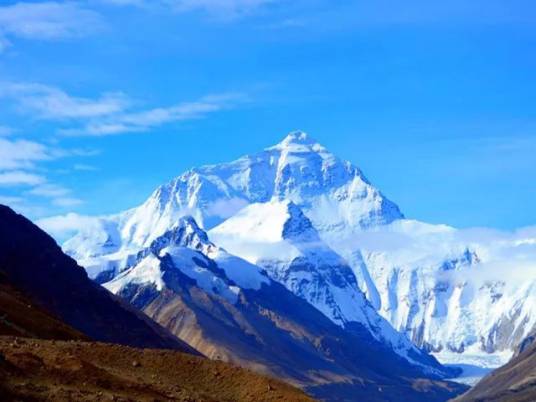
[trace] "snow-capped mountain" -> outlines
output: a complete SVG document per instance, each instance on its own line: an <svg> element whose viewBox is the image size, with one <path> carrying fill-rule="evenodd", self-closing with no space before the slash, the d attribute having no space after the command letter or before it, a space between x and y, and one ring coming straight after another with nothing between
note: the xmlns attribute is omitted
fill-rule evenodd
<svg viewBox="0 0 536 402"><path fill-rule="evenodd" d="M210 229L234 214L248 204L267 202L273 198L294 201L315 222L315 226L324 230L335 230L348 227L361 228L390 222L403 216L397 206L386 198L368 182L359 169L346 162L340 160L304 133L295 132L288 135L282 142L255 155L243 157L231 163L194 168L156 189L146 202L139 207L102 221L102 228L107 235L98 236L98 231L85 237L70 241L64 247L81 258L110 253L125 245L141 247L146 246L173 225L180 216L191 215L204 229Z"/></svg>
<svg viewBox="0 0 536 402"><path fill-rule="evenodd" d="M273 199L292 201L299 206L321 232L347 232L390 222L403 217L397 206L386 198L370 184L358 168L339 159L302 132L292 132L280 143L257 154L243 157L231 163L194 168L156 189L146 202L136 208L111 216L95 220L94 225L88 227L63 244L63 248L89 271L90 276L112 275L125 267L137 252L173 226L180 216L190 215L204 228L208 230L221 223L249 204L267 202Z"/></svg>
<svg viewBox="0 0 536 402"><path fill-rule="evenodd" d="M421 353L405 337L400 335L374 311L358 287L351 269L337 254L321 243L318 233L301 209L316 217L325 230L336 231L346 227L361 228L389 222L402 216L397 207L385 198L367 181L359 170L348 163L341 161L303 133L291 133L281 143L254 156L248 156L228 164L194 169L158 188L142 206L109 218L100 220L96 229L76 236L64 245L65 250L78 260L98 282L108 281L137 261L139 249L150 246L160 236L174 226L178 219L186 213L191 213L207 226L219 223L247 204L274 205L279 199L283 208L291 211L291 219L282 223L279 231L294 249L300 250L301 256L281 262L279 270L269 269L272 278L283 282L292 290L318 308L339 325L350 322L363 324L376 338L385 340L407 359ZM305 289L299 289L302 285L290 286L290 282L296 282L296 271L311 275L310 283ZM144 263L145 271L153 271L151 260ZM320 293L313 298L306 296L315 290Z"/></svg>
<svg viewBox="0 0 536 402"><path fill-rule="evenodd" d="M405 219L399 208L371 184L357 167L336 157L304 133L294 131L279 144L229 163L195 168L161 186L140 206L116 215L98 219L94 224L65 243L63 248L88 270L89 276L101 283L108 281L133 264L139 252L172 228L181 216L190 215L222 245L234 254L265 268L269 276L314 305L336 323L343 326L355 321L374 329L377 317L371 320L370 306L417 344L433 351L483 355L493 352L508 355L535 324L536 311L535 300L536 277L522 256L536 247L536 233L522 233L517 236L503 236L491 241L489 233L469 233L442 225L432 225ZM511 280L500 273L502 265L509 261L507 271L517 277ZM530 270L523 281L516 278L525 270ZM370 302L363 302L361 290Z"/></svg>
<svg viewBox="0 0 536 402"><path fill-rule="evenodd" d="M222 297L231 303L236 303L240 289L259 289L263 283L268 284L270 280L260 268L230 254L210 242L206 233L200 229L194 219L188 216L179 218L176 224L170 229L152 242L150 246L139 252L132 262L132 266L124 270L110 281L103 285L114 293L119 293L126 287L134 285L154 286L157 291L161 291L165 285L164 275L166 267L172 266L196 282L199 287L208 293ZM162 264L163 257L169 259L168 264Z"/></svg>

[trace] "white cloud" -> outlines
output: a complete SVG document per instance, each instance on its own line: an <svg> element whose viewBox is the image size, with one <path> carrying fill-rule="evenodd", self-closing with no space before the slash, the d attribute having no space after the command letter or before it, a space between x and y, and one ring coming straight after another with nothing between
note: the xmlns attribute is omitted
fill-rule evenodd
<svg viewBox="0 0 536 402"><path fill-rule="evenodd" d="M169 123L202 118L208 114L226 109L232 107L236 103L245 99L245 95L233 93L207 96L193 102L187 102L167 107L163 107L127 113L122 113L105 117L101 119L96 119L90 120L86 126L82 128L66 129L60 131L63 135L72 136L102 136L126 133L147 131L155 127Z"/></svg>
<svg viewBox="0 0 536 402"><path fill-rule="evenodd" d="M164 2L170 5L174 11L181 12L195 10L201 10L213 15L228 18L234 18L250 14L271 3L275 3L275 0L169 0Z"/></svg>
<svg viewBox="0 0 536 402"><path fill-rule="evenodd" d="M29 168L33 166L35 162L39 161L50 160L54 158L54 151L42 144L36 142L24 140L11 140L0 137L0 169L8 169Z"/></svg>
<svg viewBox="0 0 536 402"><path fill-rule="evenodd" d="M77 148L75 149L70 149L68 152L68 156L93 157L92 156L100 155L101 151L97 149L81 148Z"/></svg>
<svg viewBox="0 0 536 402"><path fill-rule="evenodd" d="M118 6L133 6L146 8L163 7L171 10L177 13L189 12L198 10L206 13L212 16L225 19L234 19L257 12L264 7L270 4L278 2L282 0L100 0L100 2Z"/></svg>
<svg viewBox="0 0 536 402"><path fill-rule="evenodd" d="M202 118L208 114L233 107L236 103L245 101L247 97L240 93L228 93L204 96L195 101L181 103L167 107L159 107L142 110L132 110L132 101L124 94L120 92L105 93L96 98L79 97L70 95L61 89L45 85L33 83L16 83L4 82L0 87L0 96L14 101L21 111L30 114L34 117L52 120L68 120L75 123L70 127L59 129L60 134L70 136L102 136L134 132L142 132L161 125L169 123Z"/></svg>
<svg viewBox="0 0 536 402"><path fill-rule="evenodd" d="M57 198L53 198L52 203L57 206L62 207L71 207L79 205L83 203L81 199L73 197L61 197Z"/></svg>
<svg viewBox="0 0 536 402"><path fill-rule="evenodd" d="M0 173L0 186L13 186L34 185L38 185L43 183L47 180L44 177L36 174L22 171L8 171L6 172Z"/></svg>
<svg viewBox="0 0 536 402"><path fill-rule="evenodd" d="M72 96L57 88L45 85L32 83L3 83L0 89L0 96L14 100L23 111L37 114L39 118L48 119L66 119L89 118L114 114L125 110L130 102L124 94L120 93L106 93L95 99Z"/></svg>
<svg viewBox="0 0 536 402"><path fill-rule="evenodd" d="M73 207L82 204L83 202L81 199L71 196L72 191L69 189L59 185L51 183L44 183L37 186L26 192L27 195L30 195L48 198L51 199L51 203L56 206L65 208L69 207Z"/></svg>
<svg viewBox="0 0 536 402"><path fill-rule="evenodd" d="M62 158L71 157L88 157L97 155L100 151L93 149L80 149L82 148L67 149L56 147L52 147L38 142L22 139L16 139L2 138L0 135L0 171L4 170L23 169L31 169L35 168L38 162L50 161ZM80 165L79 171L88 165Z"/></svg>
<svg viewBox="0 0 536 402"><path fill-rule="evenodd" d="M17 212L22 214L27 217L36 216L41 216L47 212L47 209L41 206L28 204L27 200L25 198L16 196L10 196L0 195L0 204L6 205L8 206Z"/></svg>
<svg viewBox="0 0 536 402"><path fill-rule="evenodd" d="M480 263L466 270L445 273L445 278L456 282L469 280L479 285L487 281L502 280L507 272L510 285L515 285L528 278L536 277L536 226L522 228L514 231L505 231L489 228L479 228L457 229L443 225L434 225L408 220L406 221L397 221L389 225L381 226L371 230L356 233L346 240L332 238L331 245L336 249L354 250L359 248L366 255L385 256L381 260L393 266L423 267L440 266L447 258L457 258L467 249L477 254ZM424 270L423 274L430 273L435 276L435 271Z"/></svg>
<svg viewBox="0 0 536 402"><path fill-rule="evenodd" d="M24 198L4 195L0 194L0 200L2 199L22 213L35 215L43 213L42 201L37 202L33 197L43 197L49 199L50 204L58 207L67 208L81 204L82 200L71 196L71 190L57 184L50 182L48 178L35 172L39 172L43 169L37 170L38 163L65 157L87 155L87 151L79 150L68 150L57 148L52 148L37 142L25 140L12 140L0 137L0 187L32 187L24 192Z"/></svg>
<svg viewBox="0 0 536 402"><path fill-rule="evenodd" d="M94 226L98 224L99 218L95 217L81 215L74 213L68 213L68 214L49 217L37 220L36 224L48 233L58 239L64 238L69 235L76 233L82 229Z"/></svg>
<svg viewBox="0 0 536 402"><path fill-rule="evenodd" d="M0 195L0 204L11 206L19 205L23 203L24 201L25 200L21 197L13 196L6 196Z"/></svg>
<svg viewBox="0 0 536 402"><path fill-rule="evenodd" d="M74 170L83 171L95 171L100 170L96 167L91 165L86 164L82 164L78 163L79 164L74 164L73 168Z"/></svg>
<svg viewBox="0 0 536 402"><path fill-rule="evenodd" d="M11 5L0 7L0 32L5 41L5 37L16 37L28 39L51 40L85 36L102 28L102 22L100 16L95 12L83 7L81 3L72 1L56 2L46 1L44 2L21 2Z"/></svg>
<svg viewBox="0 0 536 402"><path fill-rule="evenodd" d="M226 219L238 212L241 209L248 205L248 201L244 199L235 197L227 200L222 199L217 201L213 203L208 206L206 211L209 216L217 216L221 218Z"/></svg>
<svg viewBox="0 0 536 402"><path fill-rule="evenodd" d="M119 6L136 6L140 7L142 6L146 6L147 4L146 0L99 0L101 3L114 5Z"/></svg>
<svg viewBox="0 0 536 402"><path fill-rule="evenodd" d="M33 188L27 193L34 195L53 198L58 197L62 197L68 195L70 192L70 190L58 185L54 184L46 183L48 184L43 184Z"/></svg>

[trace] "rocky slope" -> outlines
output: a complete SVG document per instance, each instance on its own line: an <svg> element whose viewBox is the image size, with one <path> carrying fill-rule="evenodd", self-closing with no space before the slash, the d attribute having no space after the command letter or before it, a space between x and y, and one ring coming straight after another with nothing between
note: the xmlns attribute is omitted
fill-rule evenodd
<svg viewBox="0 0 536 402"><path fill-rule="evenodd" d="M79 340L90 340L87 336L67 325L38 306L7 283L6 279L0 276L0 335L5 335L25 337L45 339L68 340L74 339Z"/></svg>

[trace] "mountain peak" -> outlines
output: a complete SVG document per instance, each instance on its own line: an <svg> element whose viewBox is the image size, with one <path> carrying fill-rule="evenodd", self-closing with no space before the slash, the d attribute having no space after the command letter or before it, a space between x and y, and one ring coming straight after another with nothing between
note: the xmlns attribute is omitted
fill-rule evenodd
<svg viewBox="0 0 536 402"><path fill-rule="evenodd" d="M177 222L168 230L163 234L155 239L150 246L151 250L157 254L162 249L168 246L172 245L176 246L189 247L193 249L206 251L214 246L209 240L205 231L200 228L194 218L190 216L184 216L179 218Z"/></svg>
<svg viewBox="0 0 536 402"><path fill-rule="evenodd" d="M284 142L293 142L304 143L308 142L312 140L308 134L302 131L298 130L290 132L283 141Z"/></svg>
<svg viewBox="0 0 536 402"><path fill-rule="evenodd" d="M314 147L322 148L320 144L306 133L302 131L291 131L280 143L270 148L280 149L284 149L293 148L297 146Z"/></svg>

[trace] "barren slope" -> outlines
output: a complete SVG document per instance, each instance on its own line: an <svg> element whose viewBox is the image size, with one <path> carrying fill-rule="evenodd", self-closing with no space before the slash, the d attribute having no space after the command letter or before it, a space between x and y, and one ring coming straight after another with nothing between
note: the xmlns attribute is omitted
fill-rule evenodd
<svg viewBox="0 0 536 402"><path fill-rule="evenodd" d="M123 346L91 342L69 341L51 341L23 338L0 337L0 400L51 401L223 401L312 401L303 392L284 383L223 363L170 350L138 349Z"/></svg>

